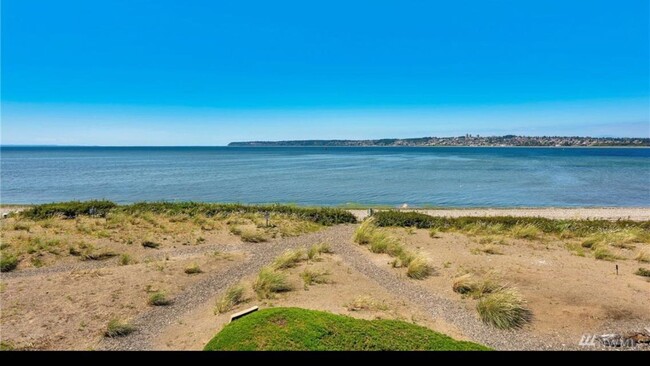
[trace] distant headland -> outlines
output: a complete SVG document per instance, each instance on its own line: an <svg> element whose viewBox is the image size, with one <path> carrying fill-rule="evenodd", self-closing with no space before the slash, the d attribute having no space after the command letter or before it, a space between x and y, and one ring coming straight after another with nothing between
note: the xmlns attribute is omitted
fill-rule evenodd
<svg viewBox="0 0 650 366"><path fill-rule="evenodd" d="M592 147L615 146L644 147L650 146L650 138L623 138L601 137L557 136L518 136L514 135L494 136L467 135L455 137L428 137L399 139L395 138L370 140L301 140L232 142L227 146L238 147L347 147L399 147L456 146L523 147Z"/></svg>

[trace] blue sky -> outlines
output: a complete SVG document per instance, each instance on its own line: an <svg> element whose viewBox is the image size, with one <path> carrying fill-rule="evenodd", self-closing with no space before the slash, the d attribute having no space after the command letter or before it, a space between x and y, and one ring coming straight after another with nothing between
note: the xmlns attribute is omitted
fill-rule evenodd
<svg viewBox="0 0 650 366"><path fill-rule="evenodd" d="M349 1L131 1L7 0L2 1L2 144L163 145L221 145L233 140L442 136L466 134L541 134L650 137L649 6L647 0L611 1Z"/></svg>

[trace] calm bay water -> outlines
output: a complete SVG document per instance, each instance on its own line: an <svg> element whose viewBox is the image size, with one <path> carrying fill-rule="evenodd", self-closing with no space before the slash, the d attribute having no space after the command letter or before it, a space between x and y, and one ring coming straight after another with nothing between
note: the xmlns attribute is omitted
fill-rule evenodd
<svg viewBox="0 0 650 366"><path fill-rule="evenodd" d="M391 205L472 207L553 206L650 206L650 149L622 148L291 148L178 147L164 148L32 147L1 147L0 200L4 203L39 203L55 201L105 198L121 203L158 200L183 200L250 203L287 202L309 205L336 205L350 203Z"/></svg>

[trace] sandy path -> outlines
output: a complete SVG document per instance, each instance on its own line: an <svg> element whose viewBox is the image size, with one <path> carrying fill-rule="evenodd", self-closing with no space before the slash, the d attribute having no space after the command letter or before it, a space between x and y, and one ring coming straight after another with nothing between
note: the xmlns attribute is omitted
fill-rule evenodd
<svg viewBox="0 0 650 366"><path fill-rule="evenodd" d="M646 208L635 208L614 207L610 208L503 208L499 208L437 209L403 210L401 211L415 211L434 216L460 217L463 216L505 216L528 217L543 217L553 219L599 219L612 220L625 219L639 221L650 220L650 207ZM352 213L360 220L366 218L368 213L367 210L348 210Z"/></svg>

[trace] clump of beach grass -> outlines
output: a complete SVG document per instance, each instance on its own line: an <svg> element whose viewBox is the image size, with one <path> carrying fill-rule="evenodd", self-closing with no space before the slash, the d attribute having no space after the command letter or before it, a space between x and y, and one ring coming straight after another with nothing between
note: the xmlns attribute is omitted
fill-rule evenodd
<svg viewBox="0 0 650 366"><path fill-rule="evenodd" d="M135 331L135 327L129 323L115 318L108 323L107 328L104 334L105 337L111 338L125 336L130 334Z"/></svg>
<svg viewBox="0 0 650 366"><path fill-rule="evenodd" d="M329 254L333 253L331 246L327 243L320 243L318 244L312 245L307 252L307 258L310 260L315 260L322 254Z"/></svg>
<svg viewBox="0 0 650 366"><path fill-rule="evenodd" d="M145 241L141 243L144 248L147 248L156 249L160 247L160 244L156 242L150 241Z"/></svg>
<svg viewBox="0 0 650 366"><path fill-rule="evenodd" d="M650 248L642 248L638 253L635 258L638 262L649 263L650 263Z"/></svg>
<svg viewBox="0 0 650 366"><path fill-rule="evenodd" d="M356 243L363 245L370 243L374 233L375 233L376 229L374 225L374 218L369 218L362 222L360 226L356 230L354 234L353 239Z"/></svg>
<svg viewBox="0 0 650 366"><path fill-rule="evenodd" d="M283 253L275 259L272 265L273 269L279 270L291 268L295 267L297 264L304 260L305 256L303 249L295 249L293 250L288 250Z"/></svg>
<svg viewBox="0 0 650 366"><path fill-rule="evenodd" d="M266 299L273 298L275 293L290 291L292 288L287 279L287 276L271 267L265 267L259 272L257 277L253 284L253 288L259 299Z"/></svg>
<svg viewBox="0 0 650 366"><path fill-rule="evenodd" d="M0 272L9 272L15 270L19 262L19 258L14 255L4 253L0 253Z"/></svg>
<svg viewBox="0 0 650 366"><path fill-rule="evenodd" d="M126 253L124 253L120 255L118 262L120 265L125 266L134 263L134 261L130 255Z"/></svg>
<svg viewBox="0 0 650 366"><path fill-rule="evenodd" d="M500 329L505 329L520 328L532 319L532 314L526 306L526 303L520 294L515 289L507 288L487 295L479 299L476 307L480 318L485 323Z"/></svg>
<svg viewBox="0 0 650 366"><path fill-rule="evenodd" d="M17 221L19 222L14 223L13 228L16 231L23 231L30 232L31 228L31 226L29 223L23 222Z"/></svg>
<svg viewBox="0 0 650 366"><path fill-rule="evenodd" d="M203 272L198 265L199 264L194 263L184 269L184 273L191 275L194 274L199 274Z"/></svg>
<svg viewBox="0 0 650 366"><path fill-rule="evenodd" d="M265 242L269 240L268 236L263 232L256 230L255 230L246 229L241 231L239 235L242 241L252 243L258 243Z"/></svg>
<svg viewBox="0 0 650 366"><path fill-rule="evenodd" d="M511 234L516 238L533 240L531 239L537 239L542 233L542 231L534 225L530 224L524 225L516 225L511 228Z"/></svg>
<svg viewBox="0 0 650 366"><path fill-rule="evenodd" d="M240 285L236 285L228 288L225 293L217 302L215 308L215 314L221 314L231 310L236 306L244 301L244 287Z"/></svg>
<svg viewBox="0 0 650 366"><path fill-rule="evenodd" d="M425 278L432 274L433 269L426 260L422 256L418 256L411 260L407 267L407 276L411 278L420 280Z"/></svg>
<svg viewBox="0 0 650 366"><path fill-rule="evenodd" d="M593 253L595 259L600 260L610 261L614 261L619 258L609 250L606 245L599 245L595 247L594 248Z"/></svg>
<svg viewBox="0 0 650 366"><path fill-rule="evenodd" d="M324 284L329 282L328 277L330 273L327 271L318 271L306 269L300 275L304 282L305 290L309 286L315 284Z"/></svg>
<svg viewBox="0 0 650 366"><path fill-rule="evenodd" d="M457 278L456 278L452 286L453 291L462 295L470 296L476 299L482 297L487 294L497 292L505 288L505 286L499 284L488 275L481 279L477 279L471 274L466 274Z"/></svg>
<svg viewBox="0 0 650 366"><path fill-rule="evenodd" d="M166 294L164 292L158 291L159 292L155 292L150 295L148 300L148 304L154 306L166 306L171 304L171 300L167 298Z"/></svg>
<svg viewBox="0 0 650 366"><path fill-rule="evenodd" d="M642 268L640 267L635 273L636 275L646 277L650 277L650 269Z"/></svg>
<svg viewBox="0 0 650 366"><path fill-rule="evenodd" d="M369 296L365 295L366 296L361 296L356 298L351 302L346 305L347 311L385 311L389 309L389 308L384 302L380 302Z"/></svg>

